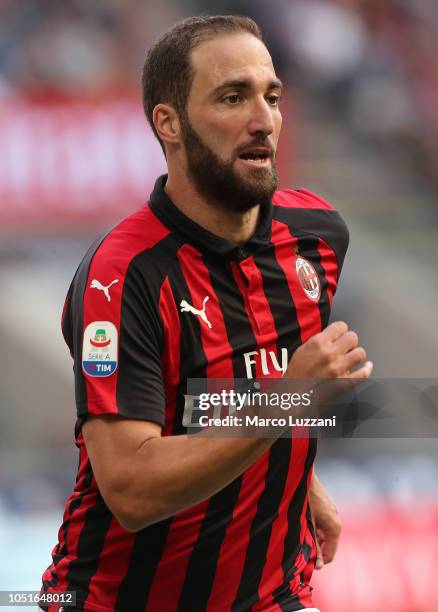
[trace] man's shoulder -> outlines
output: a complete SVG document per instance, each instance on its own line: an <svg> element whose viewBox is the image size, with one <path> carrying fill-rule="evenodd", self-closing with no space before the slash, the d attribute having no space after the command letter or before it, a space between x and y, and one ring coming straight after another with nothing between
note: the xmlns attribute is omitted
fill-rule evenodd
<svg viewBox="0 0 438 612"><path fill-rule="evenodd" d="M293 236L302 238L306 236L319 239L332 248L336 253L340 268L349 244L349 231L344 221L339 213L333 206L320 196L306 189L293 190L286 189L277 191L273 198L273 218L274 222L273 231L278 233L285 224Z"/></svg>
<svg viewBox="0 0 438 612"><path fill-rule="evenodd" d="M112 227L101 239L99 251L103 249L114 251L115 257L123 255L127 257L153 248L169 235L171 232L156 216L148 205L146 205L123 219Z"/></svg>
<svg viewBox="0 0 438 612"><path fill-rule="evenodd" d="M323 237L327 234L331 236L335 234L338 235L344 235L345 240L348 244L348 229L344 221L339 213L334 206L320 196L307 189L302 188L297 190L287 189L276 191L272 199L273 205L273 218L278 221L285 223L297 231L319 235Z"/></svg>
<svg viewBox="0 0 438 612"><path fill-rule="evenodd" d="M121 288L129 278L135 283L147 279L147 286L157 287L162 280L167 266L177 246L172 233L155 215L148 205L131 214L116 224L108 231L97 239L89 248L79 265L72 283L73 287L82 287L82 291L95 280L93 288L99 286L105 287L117 280L117 289ZM120 292L113 290L113 294Z"/></svg>
<svg viewBox="0 0 438 612"><path fill-rule="evenodd" d="M84 258L83 264L92 260L94 268L118 271L122 269L126 270L136 258L149 254L149 259L153 259L152 253L160 248L163 242L171 235L171 231L158 219L148 205L145 206L121 220L95 241ZM163 253L157 253L157 259L161 258Z"/></svg>
<svg viewBox="0 0 438 612"><path fill-rule="evenodd" d="M321 210L330 210L334 211L335 209L332 205L320 196L309 190L304 188L301 188L296 190L288 188L283 190L277 190L273 197L273 205L282 208Z"/></svg>

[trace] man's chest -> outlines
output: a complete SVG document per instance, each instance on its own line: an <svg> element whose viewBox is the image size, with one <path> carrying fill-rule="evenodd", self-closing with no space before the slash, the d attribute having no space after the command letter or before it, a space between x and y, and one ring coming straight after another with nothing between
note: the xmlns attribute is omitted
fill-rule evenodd
<svg viewBox="0 0 438 612"><path fill-rule="evenodd" d="M327 325L330 312L331 300L336 281L337 269L331 251L324 252L318 240L312 236L303 237L299 241L281 240L242 260L179 257L178 265L170 274L170 285L178 313L180 368L181 378L249 378L264 376L280 376L284 371L291 356L298 346Z"/></svg>

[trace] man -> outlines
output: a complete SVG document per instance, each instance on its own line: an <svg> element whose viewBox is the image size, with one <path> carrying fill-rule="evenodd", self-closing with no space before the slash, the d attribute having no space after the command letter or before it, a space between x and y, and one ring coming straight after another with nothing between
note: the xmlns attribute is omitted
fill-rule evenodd
<svg viewBox="0 0 438 612"><path fill-rule="evenodd" d="M52 564L43 575L43 592L75 590L78 610L99 611L201 612L299 610L312 607L310 578L317 556L308 491L320 544L318 567L334 557L340 526L334 505L312 471L316 442L311 439L188 436L182 424L187 378L236 378L270 376L367 378L372 370L356 335L341 321L326 327L348 240L345 226L331 206L308 191L277 191L275 155L281 124L279 105L281 86L256 24L246 17L193 17L173 27L149 52L143 72L143 97L146 115L163 148L168 166L168 176L158 178L148 206L127 218L89 249L72 282L64 308L63 333L75 361L77 409L76 443L81 453L75 490L67 503ZM305 265L309 281L299 271Z"/></svg>

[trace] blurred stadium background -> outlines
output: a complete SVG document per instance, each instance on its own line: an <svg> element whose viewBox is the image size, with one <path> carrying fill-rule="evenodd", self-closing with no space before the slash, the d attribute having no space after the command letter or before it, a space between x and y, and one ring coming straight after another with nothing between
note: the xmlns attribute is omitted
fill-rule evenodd
<svg viewBox="0 0 438 612"><path fill-rule="evenodd" d="M240 13L254 16L264 31L281 77L287 82L288 93L282 108L285 122L281 154L281 184L307 187L335 203L351 229L351 244L333 317L343 317L360 335L375 365L376 378L437 378L438 338L437 314L438 294L438 5L436 0L298 0L185 2L173 0L159 5L149 0L0 0L0 369L0 589L39 589L41 572L48 565L64 503L74 479L77 456L72 442L75 416L71 362L61 336L59 322L64 296L80 258L95 236L148 198L155 176L164 169L164 160L142 116L138 78L147 46L179 18L197 13ZM336 562L315 576L315 600L323 612L438 612L438 582L434 576L438 562L438 447L435 439L364 440L325 441L320 445L318 472L339 505L345 528Z"/></svg>

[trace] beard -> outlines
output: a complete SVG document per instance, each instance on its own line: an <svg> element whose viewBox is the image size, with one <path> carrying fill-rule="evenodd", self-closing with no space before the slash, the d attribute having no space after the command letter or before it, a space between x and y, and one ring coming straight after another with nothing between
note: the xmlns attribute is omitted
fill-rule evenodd
<svg viewBox="0 0 438 612"><path fill-rule="evenodd" d="M193 181L197 191L207 201L218 204L223 208L239 212L245 212L257 205L268 207L272 197L278 185L278 178L274 152L272 151L271 168L257 168L249 169L247 177L241 176L234 168L234 163L238 156L237 151L228 162L218 157L210 147L204 143L193 128L188 118L186 117L181 120L183 138L186 150L189 174ZM272 149L264 135L246 144L245 147L254 146L268 146Z"/></svg>

